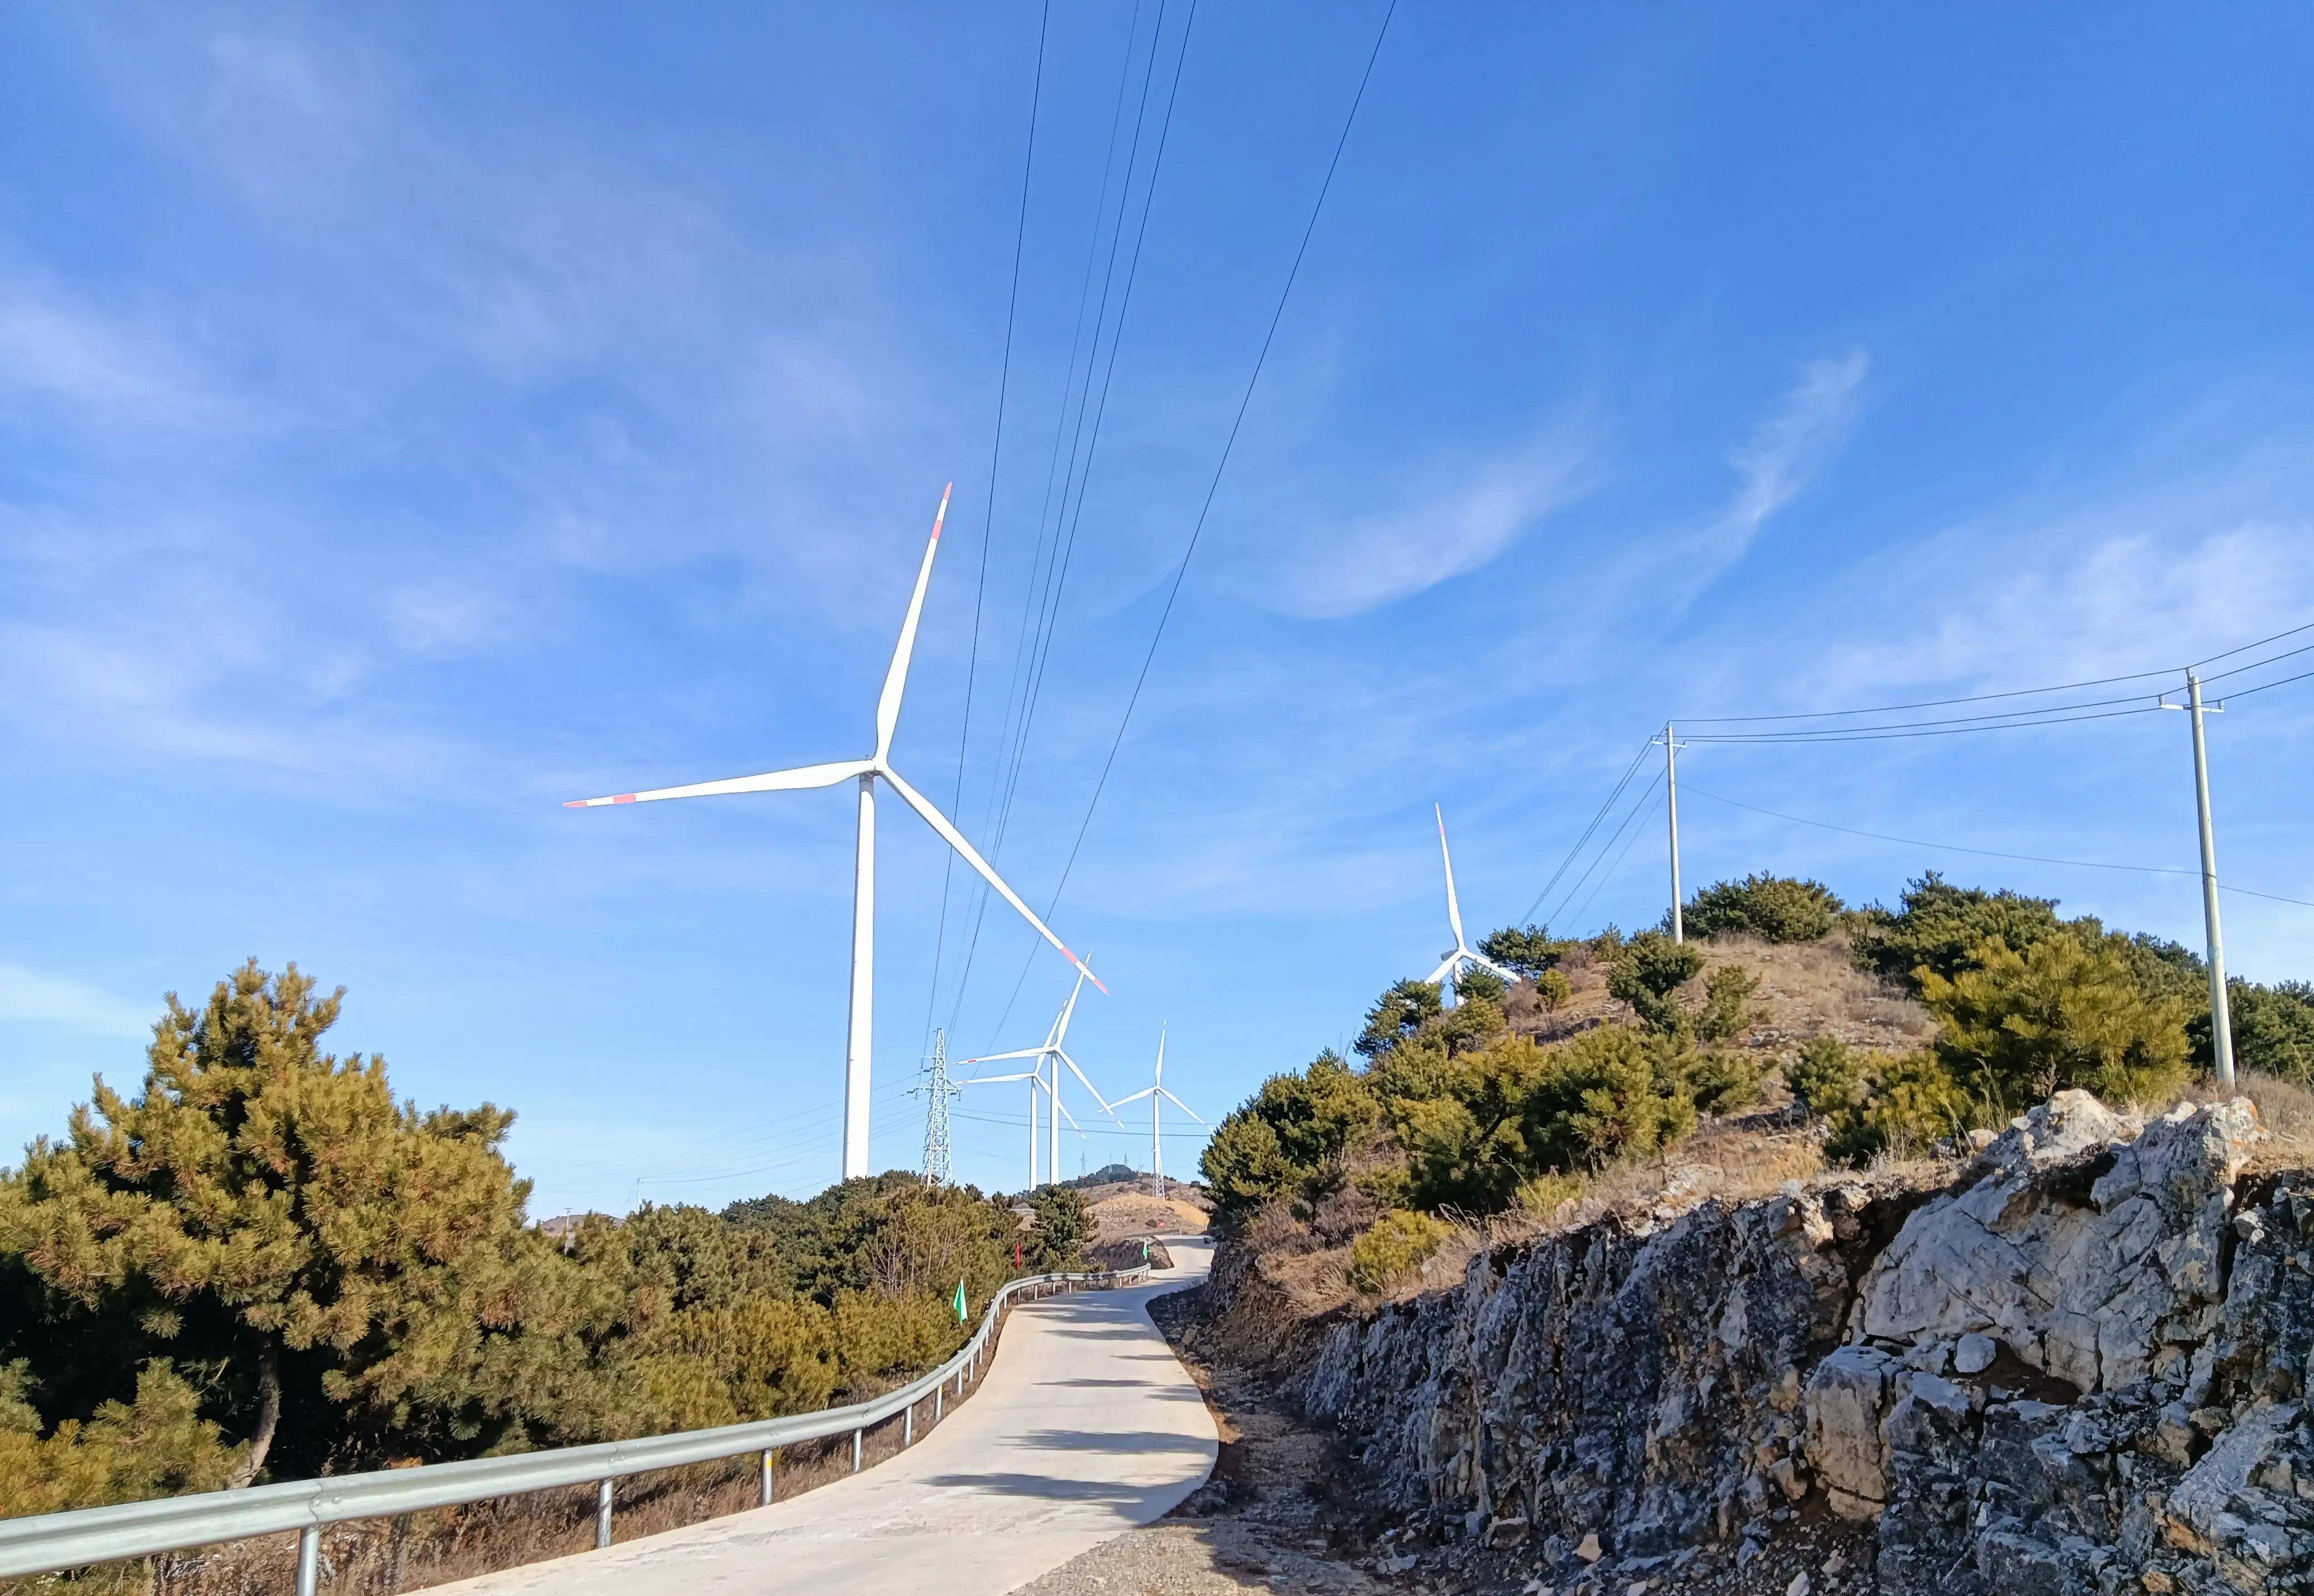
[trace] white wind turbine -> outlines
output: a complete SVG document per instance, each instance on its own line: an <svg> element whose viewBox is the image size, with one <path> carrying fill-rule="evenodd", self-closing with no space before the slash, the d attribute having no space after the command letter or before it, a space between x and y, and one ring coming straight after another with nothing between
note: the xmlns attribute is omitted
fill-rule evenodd
<svg viewBox="0 0 2314 1596"><path fill-rule="evenodd" d="M875 786L882 780L1086 978L1098 979L993 869L948 818L894 771L889 757L914 646L953 483L945 488L877 708L875 751L870 757L687 785L570 801L565 807L599 807L667 799L827 787L855 778L858 784L855 889L845 1085L843 1174L846 1180L868 1175L871 1036L873 1011Z"/></svg>
<svg viewBox="0 0 2314 1596"><path fill-rule="evenodd" d="M965 1061L967 1065L1017 1059L1036 1060L1028 1072L995 1077L979 1077L963 1083L967 1086L1024 1080L1030 1081L1029 1190L1037 1188L1037 1091L1041 1089L1050 1099L1048 1180L1059 1180L1060 1120L1066 1116L1072 1128L1082 1133L1060 1099L1061 1067L1065 1065L1112 1118L1117 1119L1115 1107L1105 1099L1064 1048L1065 1034L1084 981L1099 981L1081 962L1079 978L1049 1028L1045 1041L1037 1047L997 1054Z"/></svg>
<svg viewBox="0 0 2314 1596"><path fill-rule="evenodd" d="M1440 966L1424 979L1440 987L1442 1005L1452 1009L1457 1001L1455 981L1463 967L1473 964L1488 970L1515 985L1520 977L1469 948L1462 921L1442 809L1435 804L1444 871L1448 917L1455 943Z"/></svg>
<svg viewBox="0 0 2314 1596"><path fill-rule="evenodd" d="M1120 1099L1117 1106L1120 1107L1144 1098L1150 1098L1152 1106L1152 1160L1157 1196L1164 1196L1164 1178L1161 1161L1161 1102L1170 1101L1201 1125L1207 1124L1177 1097L1162 1087L1161 1081L1166 1028L1161 1025L1161 1037L1156 1057L1153 1086Z"/></svg>

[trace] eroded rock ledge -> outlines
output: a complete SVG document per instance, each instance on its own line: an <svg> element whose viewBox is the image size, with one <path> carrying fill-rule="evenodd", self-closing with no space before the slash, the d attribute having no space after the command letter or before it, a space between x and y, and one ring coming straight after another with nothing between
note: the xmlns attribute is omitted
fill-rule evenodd
<svg viewBox="0 0 2314 1596"><path fill-rule="evenodd" d="M1877 1588L1890 1596L2314 1590L2314 1432L2303 1398L2314 1311L2314 1171L2237 1185L2261 1127L2248 1100L2181 1107L2148 1124L2115 1114L2082 1093L2063 1093L2002 1133L1940 1195L1844 1177L1742 1204L1709 1202L1666 1222L1614 1220L1474 1259L1461 1287L1333 1329L1306 1376L1306 1406L1357 1436L1373 1478L1400 1509L1463 1512L1497 1545L1523 1539L1546 1580L1683 1562L1704 1547L1737 1558L1793 1518L1838 1515L1872 1531Z"/></svg>

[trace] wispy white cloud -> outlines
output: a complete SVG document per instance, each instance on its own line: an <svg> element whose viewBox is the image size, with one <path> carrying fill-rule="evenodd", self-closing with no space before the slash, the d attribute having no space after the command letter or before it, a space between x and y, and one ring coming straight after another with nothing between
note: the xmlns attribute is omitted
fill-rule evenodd
<svg viewBox="0 0 2314 1596"><path fill-rule="evenodd" d="M1514 448L1488 460L1454 464L1434 463L1407 474L1435 484L1411 500L1378 513L1337 517L1320 503L1307 503L1282 540L1265 540L1228 563L1220 580L1228 592L1281 613L1308 619L1338 619L1372 612L1486 566L1555 513L1580 498L1594 481L1598 447L1597 427L1586 414L1558 419Z"/></svg>
<svg viewBox="0 0 2314 1596"><path fill-rule="evenodd" d="M1737 479L1736 489L1723 511L1685 542L1681 560L1691 584L1699 587L1743 557L1767 522L1805 492L1844 443L1856 419L1869 362L1865 350L1857 348L1838 357L1809 361L1779 406L1729 457Z"/></svg>
<svg viewBox="0 0 2314 1596"><path fill-rule="evenodd" d="M2197 445L2189 467L2159 459L2092 483L2055 483L1859 562L1803 607L1815 641L1795 675L1788 639L1774 643L1780 693L1844 702L1877 691L1930 686L1987 692L2177 666L2303 622L2314 609L2314 479L2304 471L2304 440L2283 437L2241 448L2215 463Z"/></svg>
<svg viewBox="0 0 2314 1596"><path fill-rule="evenodd" d="M200 376L190 359L163 333L134 316L113 313L22 275L0 275L0 396L65 403L102 428L215 426L240 409Z"/></svg>
<svg viewBox="0 0 2314 1596"><path fill-rule="evenodd" d="M149 1006L129 1003L88 983L15 966L0 964L0 1021L40 1024L90 1035L112 1037L143 1037L150 1032L153 1018Z"/></svg>

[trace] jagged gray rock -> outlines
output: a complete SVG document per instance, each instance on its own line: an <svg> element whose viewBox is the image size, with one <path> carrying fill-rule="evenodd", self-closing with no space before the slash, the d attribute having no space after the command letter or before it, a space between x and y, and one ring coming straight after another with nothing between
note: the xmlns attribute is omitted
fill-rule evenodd
<svg viewBox="0 0 2314 1596"><path fill-rule="evenodd" d="M1515 1521L1533 1556L1573 1565L1577 1543L1618 1563L1766 1530L1773 1514L1815 1500L1874 1533L1878 1588L1891 1596L2034 1596L2040 1592L2314 1591L2314 1426L2304 1396L2314 1321L2314 1171L2236 1186L2261 1127L2248 1100L2182 1107L2144 1124L2068 1092L1988 1142L1952 1190L1929 1195L1850 1177L1744 1204L1709 1202L1674 1219L1612 1220L1474 1259L1461 1287L1334 1329L1305 1380L1306 1406L1356 1433L1377 1482L1400 1508Z"/></svg>

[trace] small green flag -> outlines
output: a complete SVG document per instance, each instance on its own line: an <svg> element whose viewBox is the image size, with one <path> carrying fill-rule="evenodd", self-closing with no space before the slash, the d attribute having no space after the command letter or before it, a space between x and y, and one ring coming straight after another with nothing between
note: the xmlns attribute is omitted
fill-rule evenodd
<svg viewBox="0 0 2314 1596"><path fill-rule="evenodd" d="M966 1321L967 1309L965 1283L961 1278L954 1296L953 1306L958 1323L961 1325Z"/></svg>

